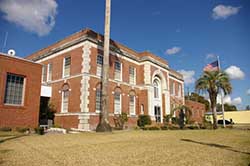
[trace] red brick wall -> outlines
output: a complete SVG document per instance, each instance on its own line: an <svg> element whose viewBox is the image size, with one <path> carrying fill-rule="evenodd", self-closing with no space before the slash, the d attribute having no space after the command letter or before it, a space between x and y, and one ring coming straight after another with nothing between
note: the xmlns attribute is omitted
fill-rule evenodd
<svg viewBox="0 0 250 166"><path fill-rule="evenodd" d="M11 128L19 127L29 127L33 128L38 126L39 110L40 101L41 79L41 75L42 65L29 62L19 59L5 56L0 54L0 127L13 127ZM11 73L20 75L24 76L26 80L25 84L24 101L24 106L11 106L4 104L5 89L7 73Z"/></svg>
<svg viewBox="0 0 250 166"><path fill-rule="evenodd" d="M201 103L189 100L185 100L185 105L191 109L192 113L190 120L194 122L202 123L203 121L204 116L205 112L205 105Z"/></svg>

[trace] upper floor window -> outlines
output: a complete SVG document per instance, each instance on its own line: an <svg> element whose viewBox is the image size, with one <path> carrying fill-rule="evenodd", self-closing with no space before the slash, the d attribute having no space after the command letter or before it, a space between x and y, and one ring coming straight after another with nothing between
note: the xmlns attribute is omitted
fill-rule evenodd
<svg viewBox="0 0 250 166"><path fill-rule="evenodd" d="M47 70L46 65L43 65L42 68L42 82L46 82L46 72Z"/></svg>
<svg viewBox="0 0 250 166"><path fill-rule="evenodd" d="M171 83L170 92L172 95L175 95L175 83L172 81Z"/></svg>
<svg viewBox="0 0 250 166"><path fill-rule="evenodd" d="M115 63L115 80L121 80L122 76L122 72L121 67L122 69L121 64L121 63L117 61Z"/></svg>
<svg viewBox="0 0 250 166"><path fill-rule="evenodd" d="M67 77L70 76L70 71L71 61L71 57L66 57L64 58L63 73L63 77Z"/></svg>
<svg viewBox="0 0 250 166"><path fill-rule="evenodd" d="M103 56L102 55L98 55L97 58L97 71L96 75L99 76L103 75L102 74L103 60Z"/></svg>
<svg viewBox="0 0 250 166"><path fill-rule="evenodd" d="M117 89L114 94L114 113L117 114L121 114L121 93L119 89Z"/></svg>
<svg viewBox="0 0 250 166"><path fill-rule="evenodd" d="M6 86L5 90L4 103L7 104L19 105L23 105L24 92L24 88L25 78L22 76L17 75L13 74L7 73Z"/></svg>
<svg viewBox="0 0 250 166"><path fill-rule="evenodd" d="M158 80L154 80L153 84L154 88L154 98L159 98L159 92L160 88L159 90L159 84Z"/></svg>
<svg viewBox="0 0 250 166"><path fill-rule="evenodd" d="M48 63L47 74L47 81L51 81L52 79L52 63L50 63L49 65Z"/></svg>
<svg viewBox="0 0 250 166"><path fill-rule="evenodd" d="M135 84L136 82L136 73L135 68L130 66L129 69L129 83L131 84Z"/></svg>
<svg viewBox="0 0 250 166"><path fill-rule="evenodd" d="M181 97L181 88L182 90L180 83L178 86L178 96Z"/></svg>

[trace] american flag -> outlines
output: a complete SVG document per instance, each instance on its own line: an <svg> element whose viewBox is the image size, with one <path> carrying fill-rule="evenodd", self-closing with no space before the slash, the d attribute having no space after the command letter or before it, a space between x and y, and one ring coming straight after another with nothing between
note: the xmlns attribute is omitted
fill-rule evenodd
<svg viewBox="0 0 250 166"><path fill-rule="evenodd" d="M215 61L206 65L203 69L203 71L214 71L219 70L219 65L218 60Z"/></svg>

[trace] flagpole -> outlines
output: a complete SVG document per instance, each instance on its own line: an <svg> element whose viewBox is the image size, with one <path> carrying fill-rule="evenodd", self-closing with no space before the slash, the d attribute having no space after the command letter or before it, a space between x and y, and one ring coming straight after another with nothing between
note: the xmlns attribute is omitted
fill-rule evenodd
<svg viewBox="0 0 250 166"><path fill-rule="evenodd" d="M221 90L221 100L222 110L223 124L224 129L226 127L225 124L224 110L224 98L223 100L224 97L222 89ZM217 57L219 70L221 70L220 62L219 57L218 55Z"/></svg>

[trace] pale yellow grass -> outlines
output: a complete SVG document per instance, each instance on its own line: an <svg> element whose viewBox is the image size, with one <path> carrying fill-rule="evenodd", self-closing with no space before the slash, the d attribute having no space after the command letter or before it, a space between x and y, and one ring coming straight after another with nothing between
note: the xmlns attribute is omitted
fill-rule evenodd
<svg viewBox="0 0 250 166"><path fill-rule="evenodd" d="M71 134L64 135L58 134L41 136L37 135L26 136L10 140L0 143L0 165L45 166L79 165L94 166L127 166L146 165L150 166L171 165L191 165L214 166L228 165L237 166L243 165L247 166L250 162L250 131L234 130L224 130L220 129L215 131L209 130L204 130L166 131L128 131L114 132L111 134L89 133Z"/></svg>

